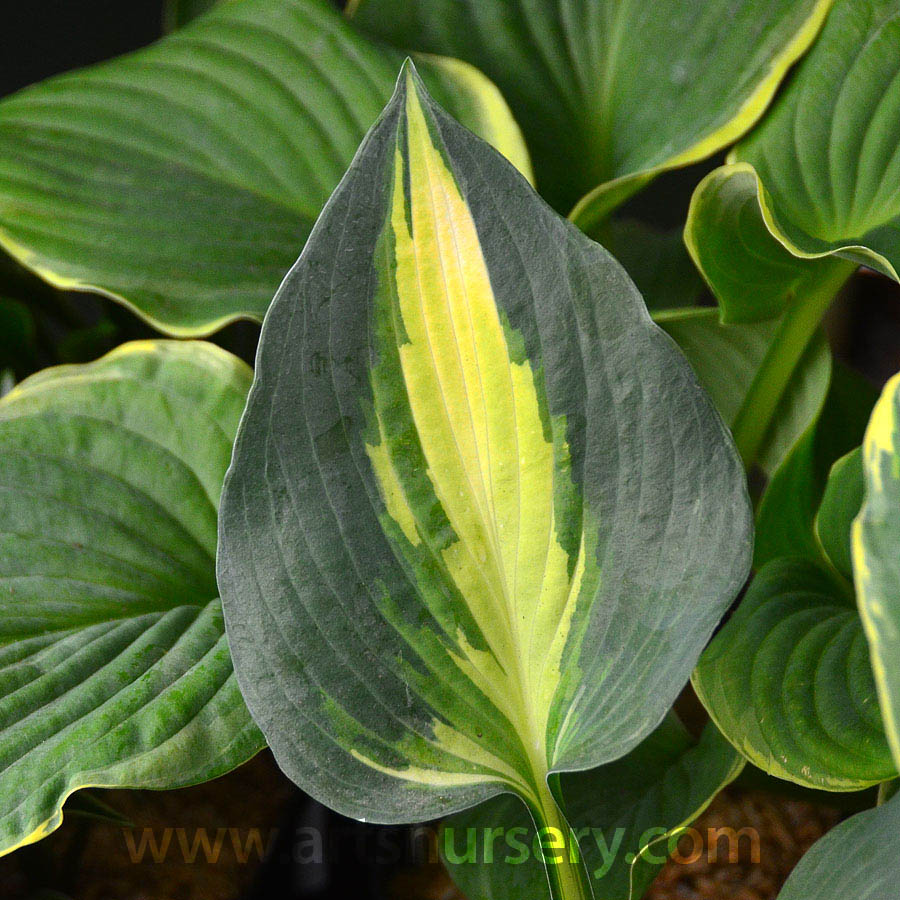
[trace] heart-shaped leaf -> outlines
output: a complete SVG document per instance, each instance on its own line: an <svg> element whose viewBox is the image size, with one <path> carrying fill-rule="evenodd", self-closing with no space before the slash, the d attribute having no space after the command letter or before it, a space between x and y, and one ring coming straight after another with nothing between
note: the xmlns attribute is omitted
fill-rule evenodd
<svg viewBox="0 0 900 900"><path fill-rule="evenodd" d="M859 813L836 826L822 838L805 854L791 874L777 900L886 900L895 896L900 878L900 857L892 851L900 826L900 797L895 797L884 805Z"/></svg>
<svg viewBox="0 0 900 900"><path fill-rule="evenodd" d="M895 376L885 388L875 408L866 433L862 453L866 499L852 530L852 558L859 604L869 643L887 735L897 764L900 768L900 376Z"/></svg>
<svg viewBox="0 0 900 900"><path fill-rule="evenodd" d="M706 158L740 137L764 111L786 71L805 51L819 30L831 0L738 0L700 3L687 0L655 0L651 3L627 3L616 0L391 0L358 0L351 5L356 23L403 49L429 50L469 61L496 81L522 126L535 162L540 190L559 211L568 211L585 193L573 216L587 229L660 171Z"/></svg>
<svg viewBox="0 0 900 900"><path fill-rule="evenodd" d="M93 364L46 370L20 384L0 402L0 799L0 852L46 837L60 824L65 797L83 786L179 787L209 779L244 762L264 745L242 700L232 669L215 579L216 519L220 490L251 374L242 362L209 344L157 342L128 344Z"/></svg>
<svg viewBox="0 0 900 900"><path fill-rule="evenodd" d="M726 429L673 344L651 321L632 283L608 253L550 210L510 164L439 109L408 69L280 290L264 322L255 379L227 480L220 521L219 576L238 676L249 705L284 770L315 797L344 814L385 822L415 821L454 812L504 791L520 794L542 827L566 829L547 776L611 762L628 752L661 721L748 569L752 528L744 478ZM568 862L547 871L560 896L586 896L577 865Z"/></svg>
<svg viewBox="0 0 900 900"><path fill-rule="evenodd" d="M777 315L787 299L806 290L805 281L815 280L829 256L842 259L845 273L862 263L897 279L900 262L900 153L895 152L900 139L900 6L897 0L837 0L828 16L823 32L759 127L731 153L729 165L710 174L695 192L685 236L696 262L733 321Z"/></svg>
<svg viewBox="0 0 900 900"><path fill-rule="evenodd" d="M586 865L594 881L595 895L606 900L630 900L641 897L672 849L677 836L704 810L715 795L739 774L745 762L711 723L697 742L690 737L673 713L650 735L623 759L590 771L563 775L559 783L567 818L578 837ZM470 900L535 900L546 894L546 878L540 858L560 853L541 850L540 838L524 807L515 797L504 796L447 819L438 842L452 877Z"/></svg>
<svg viewBox="0 0 900 900"><path fill-rule="evenodd" d="M226 3L147 49L84 71L65 74L0 102L0 247L59 287L99 291L121 301L165 331L180 335L207 333L238 317L261 317L324 204L350 162L363 136L389 98L403 55L356 34L327 0L244 0ZM448 109L524 167L528 166L518 130L496 88L470 66L456 60L429 59L422 62L423 76Z"/></svg>

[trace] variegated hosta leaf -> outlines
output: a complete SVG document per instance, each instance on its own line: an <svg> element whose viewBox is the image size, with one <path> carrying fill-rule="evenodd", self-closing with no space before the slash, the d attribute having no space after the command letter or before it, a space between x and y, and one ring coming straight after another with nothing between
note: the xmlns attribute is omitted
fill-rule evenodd
<svg viewBox="0 0 900 900"><path fill-rule="evenodd" d="M836 826L822 838L805 854L791 874L778 896L778 900L885 900L895 896L900 878L900 858L893 850L900 827L900 797L895 797L882 806L859 813Z"/></svg>
<svg viewBox="0 0 900 900"><path fill-rule="evenodd" d="M324 204L348 166L359 143L389 98L403 55L356 34L328 0L239 0L225 3L147 49L83 71L65 74L20 92L0 102L0 247L56 286L101 292L130 306L161 329L174 334L205 334L238 317L261 318ZM478 72L460 61L431 58L422 61L423 78L454 114L526 169L528 164L520 134L496 88Z"/></svg>
<svg viewBox="0 0 900 900"><path fill-rule="evenodd" d="M727 166L712 173L696 190L685 237L698 265L733 320L775 316L786 301L805 290L804 280L815 277L828 257L840 258L847 273L861 263L897 279L900 265L900 154L896 153L900 131L900 0L836 0L822 33L760 126L732 152Z"/></svg>
<svg viewBox="0 0 900 900"><path fill-rule="evenodd" d="M895 759L900 767L900 376L895 376L885 388L873 412L865 437L862 450L865 489L863 506L853 526L852 537L852 559L859 605L869 643L886 730Z"/></svg>
<svg viewBox="0 0 900 900"><path fill-rule="evenodd" d="M0 402L0 853L42 838L61 824L63 802L73 791L86 786L172 788L207 780L244 762L264 745L242 700L232 668L215 577L216 521L220 490L251 371L233 356L205 343L129 343L94 364L47 369L19 385Z"/></svg>
<svg viewBox="0 0 900 900"><path fill-rule="evenodd" d="M265 320L255 380L228 476L220 525L219 574L239 679L250 707L285 771L320 800L346 814L384 822L410 821L452 812L504 791L518 792L543 824L563 822L548 789L548 774L595 766L623 756L657 725L678 692L716 622L747 574L751 527L744 478L726 430L672 342L653 325L634 287L609 254L547 208L510 164L437 107L408 69L395 94L321 218ZM553 878L579 880L562 866Z"/></svg>
<svg viewBox="0 0 900 900"><path fill-rule="evenodd" d="M522 126L535 161L540 191L563 213L581 199L573 215L581 227L590 227L660 171L706 158L740 137L762 114L787 70L806 51L819 29L832 0L654 0L650 3L619 0L351 0L350 8L361 27L399 47L445 54L472 62L498 84Z"/></svg>
<svg viewBox="0 0 900 900"><path fill-rule="evenodd" d="M715 795L739 774L745 762L711 723L697 742L692 739L673 713L668 715L654 732L622 759L590 771L562 775L560 789L568 821L581 838L580 846L588 870L594 880L595 896L608 900L635 900L643 896L679 834L704 810ZM446 819L438 844L450 873L469 900L535 900L546 894L546 878L539 858L533 853L536 831L523 806L514 797L504 796Z"/></svg>

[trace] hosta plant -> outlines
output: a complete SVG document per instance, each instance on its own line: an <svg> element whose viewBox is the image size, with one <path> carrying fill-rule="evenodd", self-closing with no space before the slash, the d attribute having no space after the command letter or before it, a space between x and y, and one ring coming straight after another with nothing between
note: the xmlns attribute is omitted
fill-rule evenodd
<svg viewBox="0 0 900 900"><path fill-rule="evenodd" d="M898 877L889 848L900 814L895 792L900 756L900 391L896 377L882 391L833 355L823 321L837 295L858 276L896 283L900 269L900 0L352 0L343 11L325 0L169 0L163 39L128 56L47 80L0 101L0 738L0 853L37 841L59 826L68 796L84 787L175 788L219 776L268 745L285 774L324 805L375 824L442 820L439 842L449 872L470 900L639 900L683 832L747 763L791 789L854 793L854 807L880 800L817 843L784 886L782 900L887 900ZM123 323L176 338L210 336L235 318L262 322L254 368L212 342L151 338L76 365L52 366ZM76 301L47 287L102 295L116 315L89 324L48 356L47 344ZM686 727L674 705L690 684L709 716ZM687 167L680 180L696 187L681 210L669 172Z"/></svg>

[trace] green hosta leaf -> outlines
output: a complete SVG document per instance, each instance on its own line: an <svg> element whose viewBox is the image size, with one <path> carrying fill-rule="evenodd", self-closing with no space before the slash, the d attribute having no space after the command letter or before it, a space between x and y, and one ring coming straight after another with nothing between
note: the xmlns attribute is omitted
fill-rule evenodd
<svg viewBox="0 0 900 900"><path fill-rule="evenodd" d="M220 521L219 574L236 666L246 698L284 770L320 800L343 813L383 822L415 821L460 810L502 792L518 792L543 826L565 827L553 796L557 772L594 767L625 755L662 720L714 626L746 575L750 546L750 516L743 475L726 430L672 342L653 325L634 286L609 254L547 208L510 164L447 116L408 69L274 301L263 327L256 377L229 472ZM579 871L565 864L550 872L562 896L583 896Z"/></svg>
<svg viewBox="0 0 900 900"><path fill-rule="evenodd" d="M472 62L498 84L523 128L537 168L539 189L562 212L586 194L574 213L578 223L587 228L660 171L707 157L740 137L762 113L790 65L805 52L820 27L831 0L735 0L699 3L688 0L656 0L652 3L587 0L357 0L351 4L356 23L400 47L446 54Z"/></svg>
<svg viewBox="0 0 900 900"><path fill-rule="evenodd" d="M848 506L846 465L831 465L861 438L875 394L869 385L844 367L836 364L825 404L771 479L758 510L755 564L759 572L739 608L706 650L694 675L695 688L715 721L733 744L761 769L809 787L846 791L868 786L893 775L877 705L870 665L849 577L842 577L842 553L846 553L846 522L856 511Z"/></svg>
<svg viewBox="0 0 900 900"><path fill-rule="evenodd" d="M678 343L693 367L701 384L709 393L726 423L730 426L748 412L745 407L749 391L773 340L779 332L779 323L722 324L717 309L696 307L655 312L654 318ZM762 470L770 475L775 472L809 426L818 416L827 393L832 364L830 350L821 336L810 345L800 362L785 393L781 398L759 451L758 462Z"/></svg>
<svg viewBox="0 0 900 900"><path fill-rule="evenodd" d="M858 814L838 825L817 842L801 859L778 896L778 900L884 900L895 896L900 877L900 857L892 851L900 828L900 798L896 797L884 805Z"/></svg>
<svg viewBox="0 0 900 900"><path fill-rule="evenodd" d="M678 834L704 810L713 797L742 771L744 760L711 724L696 743L671 713L652 734L621 760L593 770L561 776L560 788L568 819L579 837L587 868L594 880L595 895L606 900L629 900L642 896L670 851ZM524 807L515 797L503 796L447 819L439 843L451 875L470 900L534 900L546 894L546 879L539 853L534 853L536 831Z"/></svg>
<svg viewBox="0 0 900 900"><path fill-rule="evenodd" d="M838 363L834 367L827 397L821 411L807 428L783 463L771 478L758 509L754 561L758 569L771 560L784 556L802 556L819 563L823 562L823 548L816 536L815 523L817 512L827 490L830 471L834 462L860 442L877 395L873 387L859 375ZM836 487L827 492L835 499Z"/></svg>
<svg viewBox="0 0 900 900"><path fill-rule="evenodd" d="M349 164L361 139L389 97L403 56L357 35L326 0L244 0L229 2L145 50L84 71L62 75L0 102L0 246L56 286L98 291L123 302L162 329L175 334L207 333L235 318L261 317L322 207ZM423 77L447 107L521 166L528 167L520 137L499 92L479 73L457 60L423 60Z"/></svg>
<svg viewBox="0 0 900 900"><path fill-rule="evenodd" d="M900 2L896 0L837 0L815 45L760 126L731 153L730 165L711 174L696 191L686 232L687 241L699 267L733 318L772 316L823 264L821 259L836 255L844 260L849 272L856 264L868 265L896 279L900 255L900 154L895 152L900 136Z"/></svg>
<svg viewBox="0 0 900 900"><path fill-rule="evenodd" d="M810 787L832 790L856 790L897 776L884 734L866 641L850 587L820 565L797 557L772 560L758 573L738 609L704 653L694 675L694 686L719 728L754 765L770 774Z"/></svg>
<svg viewBox="0 0 900 900"><path fill-rule="evenodd" d="M815 522L815 531L825 556L841 575L849 581L853 579L850 530L853 520L860 510L863 498L863 480L861 450L857 448L838 460L832 468Z"/></svg>
<svg viewBox="0 0 900 900"><path fill-rule="evenodd" d="M866 433L862 451L866 500L852 530L852 556L859 605L869 642L887 733L895 758L900 767L900 550L900 423L900 376L895 376L885 388L875 408Z"/></svg>
<svg viewBox="0 0 900 900"><path fill-rule="evenodd" d="M249 368L225 352L205 343L130 343L93 364L48 369L20 384L0 402L0 799L0 850L7 851L45 836L61 824L63 802L73 791L86 786L178 787L213 778L246 760L263 746L234 679L215 579L216 519L221 485L250 379Z"/></svg>

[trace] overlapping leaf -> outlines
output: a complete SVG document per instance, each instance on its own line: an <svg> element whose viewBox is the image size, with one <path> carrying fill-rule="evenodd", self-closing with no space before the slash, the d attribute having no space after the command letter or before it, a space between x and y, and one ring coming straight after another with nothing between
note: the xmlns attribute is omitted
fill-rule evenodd
<svg viewBox="0 0 900 900"><path fill-rule="evenodd" d="M654 313L654 320L675 339L693 367L701 384L709 393L726 423L731 427L756 412L748 406L748 395L770 348L780 329L780 322L728 324L721 322L717 309L705 307L686 307L681 309L659 310ZM820 413L828 390L832 366L830 351L823 337L818 336L801 359L787 389L776 405L772 419L759 448L756 461L764 472L772 477Z"/></svg>
<svg viewBox="0 0 900 900"><path fill-rule="evenodd" d="M280 290L265 320L255 380L228 476L220 521L219 576L238 676L249 705L284 770L321 801L346 814L384 822L419 820L458 810L502 792L517 792L540 823L565 830L554 773L596 766L625 755L660 722L748 568L750 517L743 475L726 430L672 342L654 326L633 286L611 256L546 207L511 165L440 110L408 70ZM562 896L586 895L575 867L551 867L551 883Z"/></svg>
<svg viewBox="0 0 900 900"><path fill-rule="evenodd" d="M563 213L587 193L574 214L581 227L589 227L659 171L702 159L739 138L763 112L785 72L814 40L831 0L738 0L731 2L569 0L361 0L351 3L355 23L405 49L420 49L465 59L497 82L522 126L535 161L540 191Z"/></svg>
<svg viewBox="0 0 900 900"><path fill-rule="evenodd" d="M828 481L832 466L861 441L878 392L863 378L836 361L824 405L801 435L781 466L772 475L758 509L754 558L754 564L758 569L771 560L786 556L801 556L818 563L833 564L823 557L823 549L816 535L816 520L827 490L836 486ZM832 548L825 556L838 561L846 551Z"/></svg>
<svg viewBox="0 0 900 900"><path fill-rule="evenodd" d="M178 334L207 333L237 317L261 317L323 205L345 171L365 133L389 97L403 55L357 35L327 0L244 0L226 3L147 49L85 71L65 74L0 102L0 247L57 286L99 291L120 300L164 330ZM527 169L521 138L499 93L480 73L459 61L431 59L422 62L423 75L442 102L463 121Z"/></svg>
<svg viewBox="0 0 900 900"><path fill-rule="evenodd" d="M900 766L900 549L900 427L900 376L895 376L885 388L875 408L866 434L862 452L866 500L853 527L852 558L859 604L869 642L887 734L898 766Z"/></svg>
<svg viewBox="0 0 900 900"><path fill-rule="evenodd" d="M264 743L244 704L233 673L215 579L216 519L220 490L250 378L246 365L211 345L159 342L128 344L94 364L46 370L22 383L0 402L0 852L40 839L60 825L65 797L84 786L177 787L203 781L239 765Z"/></svg>
<svg viewBox="0 0 900 900"><path fill-rule="evenodd" d="M727 166L714 172L697 188L685 234L697 264L733 320L775 316L789 298L806 290L806 281L816 281L831 256L842 260L847 274L858 264L867 265L896 279L900 256L900 155L896 151L900 138L900 6L897 0L837 0L818 40L760 126L734 150Z"/></svg>
<svg viewBox="0 0 900 900"><path fill-rule="evenodd" d="M623 759L594 770L562 776L560 788L568 820L580 837L580 847L595 885L595 895L606 900L631 900L642 896L671 850L677 835L706 808L711 799L740 773L744 761L712 725L708 725L699 741L693 741L673 713L649 736ZM439 843L452 876L470 900L534 900L546 894L546 880L539 856L558 856L559 850L540 850L540 839L522 804L512 797L501 797L447 819ZM538 853L533 852L538 837Z"/></svg>
<svg viewBox="0 0 900 900"><path fill-rule="evenodd" d="M727 737L753 763L769 773L810 787L852 791L893 777L896 771L885 737L866 642L846 564L849 554L849 524L859 505L859 491L848 491L848 479L852 479L854 455L836 462L825 486L823 472L862 426L868 406L866 390L856 388L840 368L819 422L802 438L773 479L759 509L756 563L760 569L740 606L703 655L694 676L694 684L707 709Z"/></svg>

